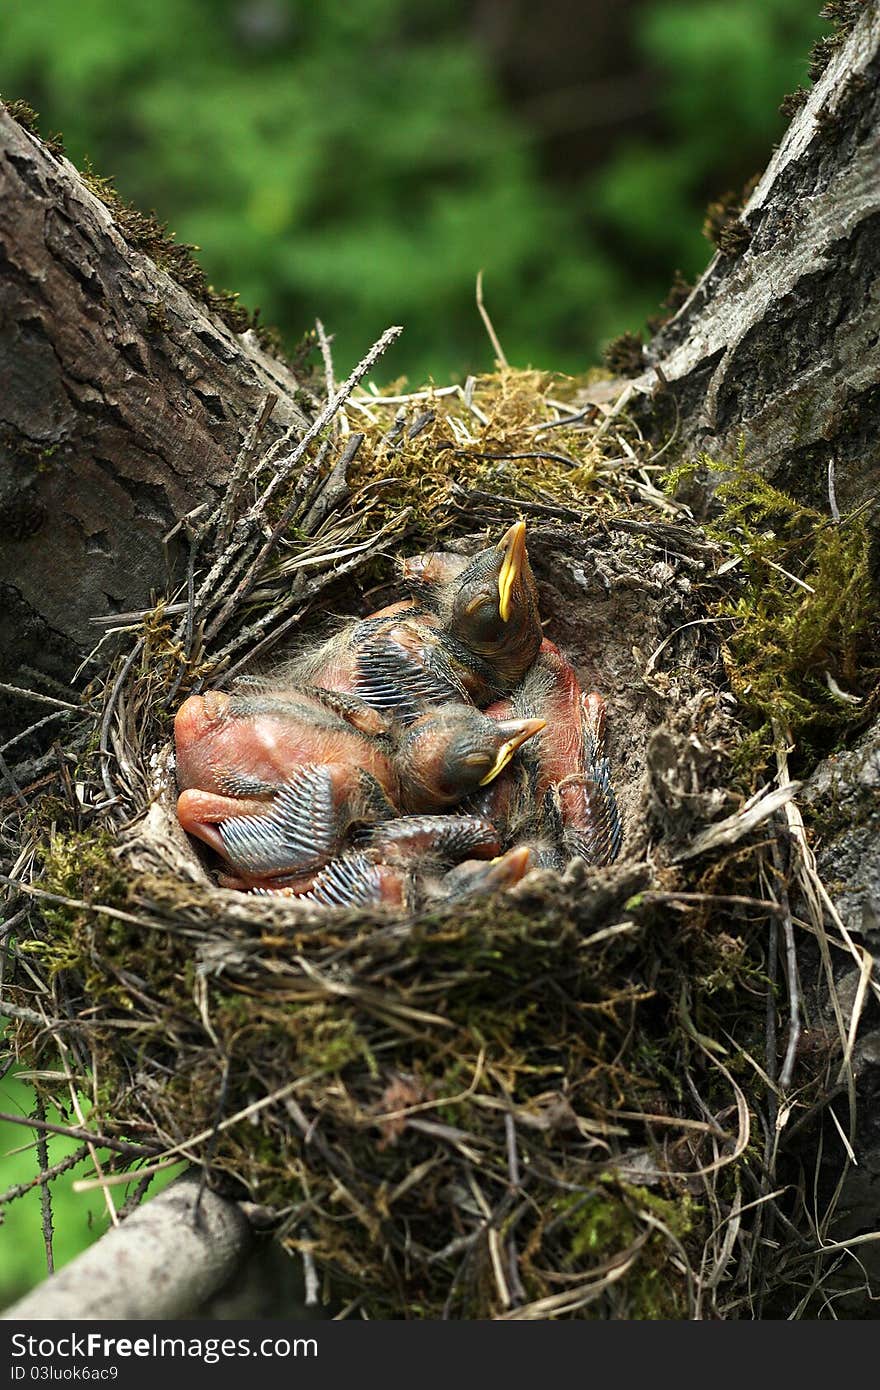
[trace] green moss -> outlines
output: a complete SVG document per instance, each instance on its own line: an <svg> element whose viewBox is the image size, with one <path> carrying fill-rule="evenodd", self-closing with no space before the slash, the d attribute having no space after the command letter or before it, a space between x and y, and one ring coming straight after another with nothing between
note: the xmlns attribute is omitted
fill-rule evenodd
<svg viewBox="0 0 880 1390"><path fill-rule="evenodd" d="M694 482L705 477L706 470L704 462L701 458L685 458L681 462L666 470L662 477L661 484L662 491L670 496L674 496Z"/></svg>
<svg viewBox="0 0 880 1390"><path fill-rule="evenodd" d="M39 887L72 901L67 904L50 904L43 910L46 920L71 942L75 941L83 930L92 926L95 915L92 904L123 908L128 902L128 883L114 855L115 841L106 829L90 831L56 832L49 841L43 861ZM116 935L124 931L124 924L112 923L111 931Z"/></svg>
<svg viewBox="0 0 880 1390"><path fill-rule="evenodd" d="M716 491L723 510L709 531L738 562L732 572L733 593L716 605L716 615L731 623L724 645L726 672L740 704L760 721L757 735L739 750L740 763L771 743L773 725L796 738L839 731L861 718L860 703L853 703L833 691L832 684L860 702L868 697L880 674L872 648L880 611L869 563L870 534L859 516L834 524L820 513L799 504L748 467L740 457ZM720 463L704 460L712 468L721 471Z"/></svg>
<svg viewBox="0 0 880 1390"><path fill-rule="evenodd" d="M41 884L51 892L73 898L82 898L113 906L123 906L127 899L127 881L114 857L115 841L107 829L98 829L93 831L58 833L52 837L44 859ZM72 911L88 910L76 908Z"/></svg>
<svg viewBox="0 0 880 1390"><path fill-rule="evenodd" d="M303 1003L284 1001L274 1003L226 988L213 987L211 991L211 1014L216 1032L228 1055L259 1052L263 1056L283 1051L303 1074L335 1074L352 1065L364 1066L370 1075L378 1075L378 1067L354 1013L345 1003L330 1001Z"/></svg>
<svg viewBox="0 0 880 1390"><path fill-rule="evenodd" d="M4 103L7 114L31 134L39 138L43 138L43 142L53 155L60 157L65 154L65 148L60 134L55 134L47 138L40 136L40 132L38 127L39 115L26 101L19 99Z"/></svg>
<svg viewBox="0 0 880 1390"><path fill-rule="evenodd" d="M298 1051L298 1056L306 1071L321 1070L330 1073L341 1071L351 1063L365 1062L370 1073L375 1076L378 1070L374 1057L354 1018L349 1014L323 1007L319 1010L321 1017L316 1021L306 1020L304 1030L309 1040L307 1046L301 1045Z"/></svg>
<svg viewBox="0 0 880 1390"><path fill-rule="evenodd" d="M535 435L535 426L552 418L546 406L546 397L567 400L573 387L571 380L536 371L508 368L476 378L470 398L476 418L457 394L419 401L418 408L434 417L412 437L406 430L390 445L386 439L397 412L381 405L381 398L369 402L372 419L352 410L351 422L366 438L349 472L354 508L367 504L376 516L388 522L407 513L409 535L435 544L460 516L462 496L480 497L515 507L519 503L558 504L581 513L607 496L597 484L602 450L575 429L557 428L546 439Z"/></svg>
<svg viewBox="0 0 880 1390"><path fill-rule="evenodd" d="M36 886L67 901L42 900L41 907L47 931L18 943L18 951L39 961L51 979L63 972L81 979L89 995L130 1011L134 1003L127 989L104 966L103 961L113 957L129 968L132 954L132 929L129 924L94 910L94 905L124 908L128 901L128 883L113 853L115 841L106 830L54 832L48 840ZM44 816L49 808L42 806Z"/></svg>
<svg viewBox="0 0 880 1390"><path fill-rule="evenodd" d="M598 1264L635 1246L648 1229L650 1233L635 1255L635 1265L626 1283L627 1317L642 1320L679 1318L685 1315L684 1281L670 1272L668 1257L670 1236L681 1243L690 1233L699 1209L688 1195L665 1197L647 1188L622 1182L612 1172L600 1175L593 1193L562 1198L558 1205L561 1212L569 1211L568 1225L572 1266L588 1274L590 1264ZM652 1220L668 1232L650 1224Z"/></svg>

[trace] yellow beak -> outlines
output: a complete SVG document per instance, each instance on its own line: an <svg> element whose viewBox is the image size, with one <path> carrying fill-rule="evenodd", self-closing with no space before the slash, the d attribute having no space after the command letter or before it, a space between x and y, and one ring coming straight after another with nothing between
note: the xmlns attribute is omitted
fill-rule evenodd
<svg viewBox="0 0 880 1390"><path fill-rule="evenodd" d="M499 747L493 766L481 780L479 785L486 785L493 781L508 764L514 755L526 740L546 727L546 721L537 719L499 721L499 730L510 735Z"/></svg>
<svg viewBox="0 0 880 1390"><path fill-rule="evenodd" d="M499 543L499 547L505 554L498 577L499 609L502 620L506 622L510 619L512 590L522 569L526 558L526 522L520 521L509 528Z"/></svg>

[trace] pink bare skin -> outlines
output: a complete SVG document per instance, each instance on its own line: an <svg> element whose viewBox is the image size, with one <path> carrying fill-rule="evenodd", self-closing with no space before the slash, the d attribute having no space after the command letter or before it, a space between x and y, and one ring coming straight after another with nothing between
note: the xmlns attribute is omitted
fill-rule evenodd
<svg viewBox="0 0 880 1390"><path fill-rule="evenodd" d="M297 691L288 699L233 697L214 690L203 696L191 696L181 707L174 723L179 796L176 813L183 828L226 858L218 824L235 818L267 815L277 789L295 778L297 770L313 764L323 766L330 780L333 804L341 808L348 802L355 813L358 809L361 770L370 773L387 797L396 802L400 790L393 764L381 743L329 712L319 701ZM251 875L234 875L251 881Z"/></svg>
<svg viewBox="0 0 880 1390"><path fill-rule="evenodd" d="M218 691L189 698L179 710L175 726L179 795L178 816L182 827L216 851L227 862L226 886L246 888L304 880L304 891L310 890L308 876L345 848L350 828L387 820L397 810L429 812L444 809L501 770L524 742L543 727L540 720L493 721L468 705L439 705L406 728L393 729L380 714L355 701L292 689L270 693L255 690L230 696ZM491 825L428 819L389 826L399 850L410 840L425 853L432 844L441 860L446 843L458 853L483 853L498 848ZM263 822L248 828L248 819ZM457 830L450 841L450 823Z"/></svg>
<svg viewBox="0 0 880 1390"><path fill-rule="evenodd" d="M495 720L507 719L525 709L545 720L546 726L530 743L530 760L539 769L535 799L539 802L548 789L566 777L584 771L584 749L582 719L582 693L574 670L552 642L545 638L536 661L516 697L506 697L488 706L484 712ZM503 797L505 791L500 777L496 797ZM588 698L601 701L601 696L594 695Z"/></svg>
<svg viewBox="0 0 880 1390"><path fill-rule="evenodd" d="M578 852L587 852L584 846L597 846L595 853L602 854L601 845L607 845L613 800L593 776L593 756L603 756L606 702L598 692L582 693L575 671L552 642L544 638L537 661L514 696L496 702L484 712L495 719L509 718L512 712L536 714L546 720L546 727L530 744L525 756L533 774L526 780L514 771L502 775L476 805L482 814L515 833L517 827L529 825L532 816L548 794L554 799L568 844L581 846Z"/></svg>
<svg viewBox="0 0 880 1390"><path fill-rule="evenodd" d="M392 765L382 746L365 735L360 729L340 719L328 720L326 708L306 693L297 691L289 709L282 697L276 710L262 710L253 714L247 713L247 697L232 697L216 690L188 698L174 719L178 786L182 792L192 788L228 795L228 776L242 775L259 779L270 788L288 781L296 768L306 764L352 763L371 774L393 801L397 795L397 779Z"/></svg>

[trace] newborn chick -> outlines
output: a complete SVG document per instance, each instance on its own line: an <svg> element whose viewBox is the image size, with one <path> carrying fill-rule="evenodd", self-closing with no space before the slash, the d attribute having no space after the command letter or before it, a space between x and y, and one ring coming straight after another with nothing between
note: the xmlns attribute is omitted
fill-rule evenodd
<svg viewBox="0 0 880 1390"><path fill-rule="evenodd" d="M226 886L241 887L285 875L302 875L323 865L343 848L352 826L393 818L402 810L430 810L448 806L500 773L523 742L543 727L540 720L491 721L471 706L453 705L424 713L408 730L392 723L366 706L317 691L295 691L228 695L218 691L188 699L177 714L175 732L179 794L177 812L182 827L215 849L235 873Z"/></svg>
<svg viewBox="0 0 880 1390"><path fill-rule="evenodd" d="M481 551L469 561L442 551L409 561L410 579L415 582L422 604L434 614L452 652L469 673L463 681L478 705L494 695L512 691L536 658L542 639L537 590L527 554L525 521L513 524L498 544Z"/></svg>
<svg viewBox="0 0 880 1390"><path fill-rule="evenodd" d="M399 562L400 575L411 594L410 604L430 610L434 606L436 594L440 591L439 586L445 586L458 578L471 562L472 557L438 550L405 557Z"/></svg>
<svg viewBox="0 0 880 1390"><path fill-rule="evenodd" d="M486 714L505 719L514 714L544 718L546 727L524 755L521 765L471 802L475 813L486 815L504 830L504 840L526 838L533 841L534 858L544 867L559 867L566 857L580 856L596 867L615 861L621 846L622 828L604 750L605 702L597 692L583 696L574 670L552 642L544 639L539 657L512 696L489 707Z"/></svg>
<svg viewBox="0 0 880 1390"><path fill-rule="evenodd" d="M316 868L338 849L351 824L395 815L401 789L385 738L385 724L372 710L355 707L342 713L308 692L292 691L272 695L253 692L232 695L215 690L186 700L175 719L175 747L179 798L176 812L183 828L215 849L231 867L250 877L268 875L286 868Z"/></svg>
<svg viewBox="0 0 880 1390"><path fill-rule="evenodd" d="M401 720L415 720L426 705L457 701L472 703L456 656L448 648L434 616L405 601L352 624L278 672L279 682L315 687L351 695L375 709Z"/></svg>
<svg viewBox="0 0 880 1390"><path fill-rule="evenodd" d="M530 853L527 848L518 847L492 860L467 860L444 873L432 868L396 865L376 860L366 853L352 852L330 863L313 878L307 887L256 888L255 892L290 897L301 903L324 907L356 909L383 906L412 911L433 903L460 901L469 896L507 889L519 882L530 866Z"/></svg>
<svg viewBox="0 0 880 1390"><path fill-rule="evenodd" d="M525 522L512 525L499 543L480 552L461 567L444 563L432 570L429 556L422 568L422 586L427 597L421 605L403 601L349 626L278 673L281 683L307 684L354 695L379 711L392 711L398 719L416 719L422 705L457 700L485 704L494 696L514 689L535 657L542 641L536 589L525 546Z"/></svg>
<svg viewBox="0 0 880 1390"><path fill-rule="evenodd" d="M546 727L543 718L491 718L471 706L451 704L428 711L402 730L396 744L396 764L401 781L401 802L407 811L424 811L452 806L478 787L492 782L507 767L520 747Z"/></svg>

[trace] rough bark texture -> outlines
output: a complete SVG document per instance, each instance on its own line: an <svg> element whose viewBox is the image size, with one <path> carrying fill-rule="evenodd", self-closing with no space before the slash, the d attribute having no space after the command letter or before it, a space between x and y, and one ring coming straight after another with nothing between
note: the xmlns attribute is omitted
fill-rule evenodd
<svg viewBox="0 0 880 1390"><path fill-rule="evenodd" d="M687 456L699 448L723 462L744 443L748 462L804 502L830 509L829 464L833 465L835 499L842 513L866 503L874 529L880 516L877 499L880 458L880 53L880 7L870 4L811 92L740 215L738 254L717 254L682 308L651 342L647 356L653 367L633 383L637 391L651 394L664 424L674 417L665 407L673 393L680 436ZM819 870L847 927L877 960L880 947L880 721L875 721L853 749L823 761L805 788L805 807L816 843ZM879 1227L880 1206L880 1038L875 1005L865 1019L853 1059L859 1097L856 1165L847 1175L836 1239ZM854 998L859 972L839 963L841 992ZM859 1253L876 1278L880 1269L879 1246L868 1244ZM830 1135L828 1184L836 1184L839 1147ZM864 1315L866 1304L856 1298L846 1309ZM657 390L658 370L670 387Z"/></svg>
<svg viewBox="0 0 880 1390"><path fill-rule="evenodd" d="M852 748L823 761L811 778L805 791L805 803L811 807L817 833L817 862L824 879L834 889L837 908L847 928L861 937L873 955L880 956L880 724L875 724Z"/></svg>
<svg viewBox="0 0 880 1390"><path fill-rule="evenodd" d="M166 586L170 560L162 538L182 515L217 494L249 421L267 391L278 393L271 429L276 432L302 418L295 379L287 367L262 349L253 332L235 333L122 236L109 210L68 161L55 155L0 108L0 507L3 670L7 677L26 664L59 679L70 674L76 654L90 650L99 634L89 619L145 606L152 591Z"/></svg>
<svg viewBox="0 0 880 1390"><path fill-rule="evenodd" d="M850 749L823 760L805 787L804 806L815 837L817 865L845 925L876 962L880 957L880 720ZM855 1138L857 1165L849 1170L844 1188L841 1218L834 1235L837 1240L880 1228L880 1009L875 1003L868 1006L853 1057L859 1099L857 1132ZM850 963L839 966L839 990L848 1015L858 990L860 971ZM867 1243L859 1254L873 1281L880 1279L880 1243ZM864 1299L857 1294L849 1302L849 1308L865 1314ZM829 1158L827 1180L830 1186L837 1180Z"/></svg>
<svg viewBox="0 0 880 1390"><path fill-rule="evenodd" d="M250 1225L239 1207L207 1190L196 1207L200 1179L194 1174L185 1176L136 1211L70 1264L2 1314L4 1320L175 1319L191 1315L229 1283L250 1247Z"/></svg>
<svg viewBox="0 0 880 1390"><path fill-rule="evenodd" d="M718 458L731 457L744 437L748 461L810 503L826 503L828 461L836 463L838 503L844 511L875 493L880 446L880 300L877 289L880 266L880 9L869 4L862 19L831 61L789 129L745 207L731 244L745 247L736 254L717 254L682 308L651 342L647 355L653 367L633 384L641 391L654 391L658 366L677 400L682 440Z"/></svg>

